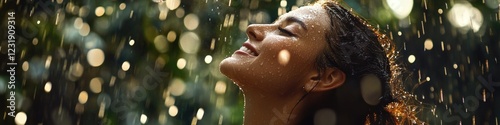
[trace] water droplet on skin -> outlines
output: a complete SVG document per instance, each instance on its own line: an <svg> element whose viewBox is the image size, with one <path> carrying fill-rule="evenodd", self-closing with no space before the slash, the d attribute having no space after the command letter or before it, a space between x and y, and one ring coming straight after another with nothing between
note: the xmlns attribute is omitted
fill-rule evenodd
<svg viewBox="0 0 500 125"><path fill-rule="evenodd" d="M260 64L262 67L263 63L263 62L261 62Z"/></svg>

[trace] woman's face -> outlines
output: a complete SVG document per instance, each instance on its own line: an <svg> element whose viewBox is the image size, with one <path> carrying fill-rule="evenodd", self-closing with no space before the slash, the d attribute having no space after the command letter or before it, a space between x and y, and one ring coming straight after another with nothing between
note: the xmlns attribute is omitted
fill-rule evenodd
<svg viewBox="0 0 500 125"><path fill-rule="evenodd" d="M327 12L320 5L315 6L308 6L299 8L281 16L273 24L255 24L248 26L247 33L248 39L239 50L236 50L232 56L223 60L220 65L220 71L235 82L246 92L253 92L282 94L286 94L294 90L301 89L305 82L310 82L312 73L317 73L317 69L315 65L316 58L327 44L325 38L325 34L330 27Z"/></svg>

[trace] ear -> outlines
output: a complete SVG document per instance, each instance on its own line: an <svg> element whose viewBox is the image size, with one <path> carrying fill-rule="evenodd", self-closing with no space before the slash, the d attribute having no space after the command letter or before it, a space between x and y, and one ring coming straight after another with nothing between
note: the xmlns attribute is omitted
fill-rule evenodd
<svg viewBox="0 0 500 125"><path fill-rule="evenodd" d="M311 74L309 78L309 82L307 82L304 86L305 91L309 91L318 92L331 90L339 87L344 84L346 78L345 73L341 70L337 68L333 67L334 68L327 68L321 72L317 71L317 72Z"/></svg>

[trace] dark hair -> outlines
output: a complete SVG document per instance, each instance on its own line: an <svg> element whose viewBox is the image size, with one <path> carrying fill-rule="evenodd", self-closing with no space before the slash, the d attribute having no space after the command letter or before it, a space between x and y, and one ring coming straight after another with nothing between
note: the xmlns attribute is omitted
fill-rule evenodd
<svg viewBox="0 0 500 125"><path fill-rule="evenodd" d="M396 63L397 53L391 40L373 28L362 19L354 15L349 11L339 5L335 2L321 2L322 7L327 11L331 25L326 34L327 45L324 49L322 54L318 55L316 62L317 67L320 72L329 67L334 67L343 71L346 75L346 80L345 84L359 84L359 79L368 74L374 74L380 79L382 87L382 94L377 105L368 105L365 123L372 124L398 124L410 123L421 123L415 116L415 106L409 105L412 95L404 91L401 78L401 72L404 70ZM411 120L405 121L407 119Z"/></svg>

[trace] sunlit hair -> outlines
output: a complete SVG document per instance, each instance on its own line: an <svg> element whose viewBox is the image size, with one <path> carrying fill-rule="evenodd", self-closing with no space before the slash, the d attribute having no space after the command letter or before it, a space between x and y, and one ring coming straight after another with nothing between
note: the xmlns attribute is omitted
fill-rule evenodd
<svg viewBox="0 0 500 125"><path fill-rule="evenodd" d="M385 34L381 33L370 25L364 20L354 15L348 10L339 5L337 2L327 1L319 1L314 4L320 5L327 10L331 25L326 35L327 45L324 49L322 54L318 55L316 62L317 67L320 72L329 67L333 67L338 68L346 74L346 84L359 84L359 81L353 82L360 79L369 74L374 74L379 78L382 84L382 96L378 105L369 105L367 114L365 124L424 124L415 116L418 111L418 106L416 106L416 101L413 95L405 91L402 82L402 77L404 69L397 63L398 53L395 49L395 45L392 42Z"/></svg>

